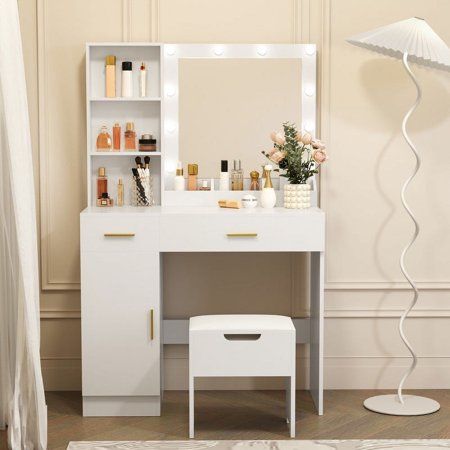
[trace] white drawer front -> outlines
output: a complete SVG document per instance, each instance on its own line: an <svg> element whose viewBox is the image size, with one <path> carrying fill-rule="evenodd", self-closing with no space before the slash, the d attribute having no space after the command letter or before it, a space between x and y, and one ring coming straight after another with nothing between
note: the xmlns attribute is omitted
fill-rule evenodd
<svg viewBox="0 0 450 450"><path fill-rule="evenodd" d="M261 251L322 251L324 247L324 214L297 216L295 221L289 215L278 217L268 215L238 214L234 213L229 215L224 210L224 214L206 215L201 218L185 214L181 217L175 214L163 215L161 219L161 251L168 252L199 251L224 251L244 252Z"/></svg>
<svg viewBox="0 0 450 450"><path fill-rule="evenodd" d="M81 218L81 237L80 241L81 247L81 251L101 251L105 252L128 251L142 251L157 248L159 240L159 217L135 217L131 216L127 217L116 216L94 217L87 216Z"/></svg>
<svg viewBox="0 0 450 450"><path fill-rule="evenodd" d="M235 335L229 333L204 331L191 332L189 340L190 352L190 368L193 376L288 376L294 372L295 364L295 330L283 332L277 331L265 331Z"/></svg>

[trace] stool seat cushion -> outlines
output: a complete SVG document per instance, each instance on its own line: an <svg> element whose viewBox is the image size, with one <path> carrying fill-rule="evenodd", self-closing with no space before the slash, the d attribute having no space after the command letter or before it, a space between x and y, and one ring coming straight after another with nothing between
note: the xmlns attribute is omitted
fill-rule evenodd
<svg viewBox="0 0 450 450"><path fill-rule="evenodd" d="M210 315L196 316L189 319L189 331L217 331L241 333L264 331L294 331L295 329L291 318L286 316L276 315L264 315L260 314L254 315L239 314L237 315Z"/></svg>

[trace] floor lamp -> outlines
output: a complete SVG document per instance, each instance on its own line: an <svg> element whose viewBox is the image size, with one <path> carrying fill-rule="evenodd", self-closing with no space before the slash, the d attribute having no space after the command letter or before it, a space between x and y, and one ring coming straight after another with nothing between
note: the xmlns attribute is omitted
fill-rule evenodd
<svg viewBox="0 0 450 450"><path fill-rule="evenodd" d="M400 257L400 265L402 273L410 285L414 293L412 302L402 315L399 322L399 332L402 340L412 356L412 362L399 384L397 394L375 396L365 400L364 405L367 409L380 413L392 415L409 416L421 415L433 413L440 409L439 403L434 400L423 397L403 394L402 390L406 380L414 370L417 364L417 357L404 332L403 326L406 318L417 302L419 293L416 285L408 273L405 266L405 255L416 239L419 232L419 225L405 198L406 189L420 168L421 160L418 152L407 133L406 126L409 118L421 101L421 90L418 82L409 66L409 61L419 64L439 69L450 70L450 50L443 40L434 32L424 19L415 17L366 32L347 39L349 43L398 59L402 59L405 69L412 80L417 90L417 100L404 117L402 124L402 133L408 145L411 149L416 159L416 166L411 176L407 179L402 188L401 193L402 204L415 225L415 230L411 241L404 249Z"/></svg>

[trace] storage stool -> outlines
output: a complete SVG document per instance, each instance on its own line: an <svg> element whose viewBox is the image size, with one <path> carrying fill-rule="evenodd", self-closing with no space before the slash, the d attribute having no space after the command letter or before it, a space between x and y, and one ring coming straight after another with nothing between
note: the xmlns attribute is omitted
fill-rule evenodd
<svg viewBox="0 0 450 450"><path fill-rule="evenodd" d="M241 376L252 377L264 376L287 377L286 404L287 420L290 425L290 436L295 438L295 368L296 332L291 318L283 316L271 315L209 315L190 318L189 327L189 437L194 438L194 377L237 377Z"/></svg>

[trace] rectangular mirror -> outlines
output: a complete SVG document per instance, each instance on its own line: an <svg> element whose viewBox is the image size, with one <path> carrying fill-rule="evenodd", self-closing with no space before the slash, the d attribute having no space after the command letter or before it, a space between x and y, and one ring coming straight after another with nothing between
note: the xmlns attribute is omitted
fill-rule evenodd
<svg viewBox="0 0 450 450"><path fill-rule="evenodd" d="M199 164L199 178L218 178L220 169L220 159L228 160L231 166L233 160L241 160L245 178L249 178L250 171L255 170L261 173L263 164L267 163L267 159L261 154L261 150L268 150L271 146L269 135L271 131L280 129L284 121L301 124L301 59L228 59L179 59L179 158L185 166L189 163Z"/></svg>
<svg viewBox="0 0 450 450"><path fill-rule="evenodd" d="M241 160L245 178L249 178L250 171L255 170L261 173L261 168L267 161L260 151L271 148L270 132L281 129L282 123L286 121L295 123L299 129L307 131L314 135L316 119L316 49L314 45L303 44L251 45L168 44L164 46L163 126L162 140L164 168L164 191L172 191L177 161L182 161L186 176L187 164L192 163L199 165L199 179L219 178L220 160L229 160L229 170L233 169L233 160Z"/></svg>

